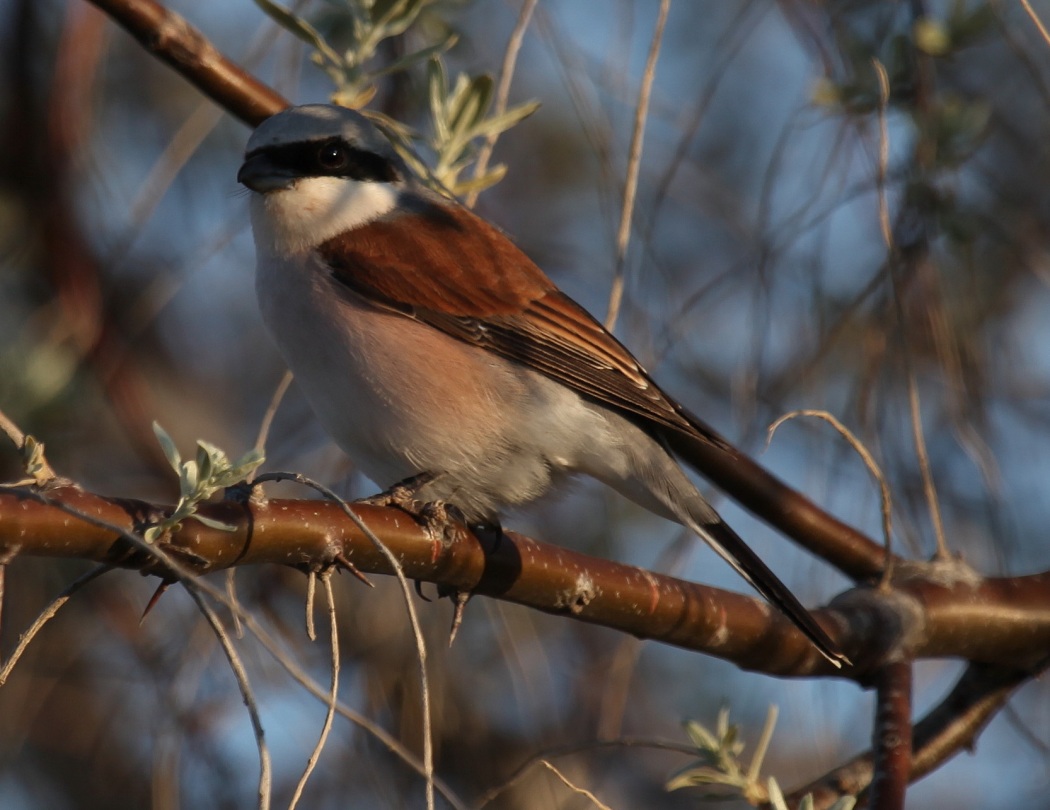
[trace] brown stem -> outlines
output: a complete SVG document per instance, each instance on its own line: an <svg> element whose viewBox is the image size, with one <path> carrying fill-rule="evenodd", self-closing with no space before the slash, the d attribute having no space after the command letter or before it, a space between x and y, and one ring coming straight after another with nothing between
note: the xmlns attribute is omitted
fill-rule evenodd
<svg viewBox="0 0 1050 810"><path fill-rule="evenodd" d="M588 556L512 533L478 537L456 523L441 537L432 536L399 510L355 503L353 509L401 563L406 576L460 591L487 595L731 660L746 669L793 677L831 674L835 671L787 619L760 600ZM334 564L340 554L362 572L390 574L390 563L333 502L276 500L259 503L223 502L202 507L199 514L232 527L229 532L188 518L164 542L162 548L177 561L199 573L247 564L277 563L313 570ZM157 564L122 540L119 533L138 531L163 516L168 509L138 501L109 499L69 487L42 493L28 488L0 490L0 552L85 559L162 574ZM814 613L833 636L843 620L826 610ZM872 624L866 617L857 624Z"/></svg>
<svg viewBox="0 0 1050 810"><path fill-rule="evenodd" d="M899 810L904 807L904 800L910 772L912 740L911 713L912 681L912 666L910 662L900 661L888 664L877 676L877 707L873 734L874 772L869 791L869 806L875 810Z"/></svg>
<svg viewBox="0 0 1050 810"><path fill-rule="evenodd" d="M203 34L181 17L153 0L90 0L139 41L148 51L173 68L221 107L253 128L266 118L289 106L290 102L274 90L256 79L220 53Z"/></svg>
<svg viewBox="0 0 1050 810"><path fill-rule="evenodd" d="M1050 665L1050 658L1030 669L1011 668L985 664L971 664L947 696L920 721L914 725L909 781L915 781L931 772L961 751L971 749L977 737L986 724L1003 706L1018 687L1036 677ZM820 779L797 790L787 797L789 806L796 806L803 796L812 792L817 810L828 807L841 796L860 794L871 784L873 771L871 752L856 757Z"/></svg>

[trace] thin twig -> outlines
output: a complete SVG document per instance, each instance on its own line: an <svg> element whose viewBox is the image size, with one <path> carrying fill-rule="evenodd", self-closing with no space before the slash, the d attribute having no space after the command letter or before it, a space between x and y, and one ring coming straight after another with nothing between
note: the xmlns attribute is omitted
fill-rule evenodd
<svg viewBox="0 0 1050 810"><path fill-rule="evenodd" d="M325 486L299 473L270 472L259 477L258 482L268 481L291 480L313 489L338 505L344 513L362 532L385 558L399 581L416 645L420 677L423 731L423 756L427 809L434 810L434 781L432 724L429 682L426 665L427 655L425 642L412 595L412 589L397 558L389 549L351 508L347 502Z"/></svg>
<svg viewBox="0 0 1050 810"><path fill-rule="evenodd" d="M22 494L72 516L90 525L103 529L157 560L170 573L177 577L190 592L197 590L236 614L248 629L291 677L317 698L327 704L329 691L320 685L303 670L296 657L287 652L256 620L252 614L237 603L226 603L222 592L212 586L205 580L197 578L186 568L157 546L148 543L139 535L129 531L123 527L49 498L44 494L32 488L19 488ZM467 810L467 805L445 782L434 775L432 760L428 766L378 724L347 706L340 704L338 710L340 714L372 736L408 766L432 782L434 786L455 810ZM360 520L353 514L356 525L361 526Z"/></svg>
<svg viewBox="0 0 1050 810"><path fill-rule="evenodd" d="M330 627L330 638L332 661L331 687L325 719L320 736L309 758L304 772L297 785L288 809L294 810L302 794L309 777L315 768L330 732L338 701L338 687L340 668L338 625L332 583L332 568L320 574L324 586Z"/></svg>
<svg viewBox="0 0 1050 810"><path fill-rule="evenodd" d="M860 442L853 433L832 414L826 411L809 409L792 411L780 417L769 427L767 437L767 448L775 432L785 421L801 416L818 418L830 423L839 434L844 437L865 464L869 471L879 484L883 535L886 554L886 560L882 581L885 586L890 580L892 570L893 558L891 551L892 537L892 496L886 479L881 469L864 444Z"/></svg>
<svg viewBox="0 0 1050 810"><path fill-rule="evenodd" d="M243 611L241 617L249 631L257 638L264 648L285 670L290 676L316 698L327 705L330 691L319 684L304 670L297 657L284 650L281 644L265 629L261 626L250 612ZM418 757L374 721L340 702L337 706L338 713L373 737L410 768L425 777L426 769ZM468 804L457 796L449 786L435 776L434 781L435 787L455 810L467 810ZM208 592L207 583L201 582L202 591Z"/></svg>
<svg viewBox="0 0 1050 810"><path fill-rule="evenodd" d="M892 285L893 297L902 336L902 354L906 369L910 415L914 442L926 499L934 532L937 549L936 555L938 559L947 560L951 558L945 538L941 513L923 432L920 399L909 347L906 339L907 325L898 276L898 265L899 253L891 230L885 187L889 156L889 140L886 116L890 89L888 76L884 67L878 59L873 59L873 65L877 75L880 91L878 114L880 141L876 180L878 196L880 228L888 251L888 264Z"/></svg>
<svg viewBox="0 0 1050 810"><path fill-rule="evenodd" d="M626 263L644 136L652 85L655 75L656 62L661 48L662 38L670 6L670 0L662 0L640 87L629 154L619 229L617 236L617 262L609 300L608 312L604 326L611 331L615 326L621 306L625 282Z"/></svg>
<svg viewBox="0 0 1050 810"><path fill-rule="evenodd" d="M54 480L58 477L47 461L43 451L43 444L35 443L35 452L31 454L33 458L27 458L27 442L33 438L23 431L0 409L0 429L10 440L21 453L28 473L32 474L34 482L41 485ZM35 471L29 472L30 461L38 467Z"/></svg>
<svg viewBox="0 0 1050 810"><path fill-rule="evenodd" d="M26 434L0 409L0 430L7 436L17 449L21 450L24 444Z"/></svg>
<svg viewBox="0 0 1050 810"><path fill-rule="evenodd" d="M294 376L290 370L286 370L280 381L275 389L268 407L261 422L254 447L258 452L264 452L269 433L277 410L293 380ZM254 479L254 469L247 479L247 483L251 483Z"/></svg>
<svg viewBox="0 0 1050 810"><path fill-rule="evenodd" d="M879 154L876 175L876 184L878 199L878 211L881 234L891 256L896 250L890 219L885 187L888 169L889 151L889 141L886 114L889 98L889 80L885 68L877 58L872 61L877 76L880 93L878 109L879 141Z"/></svg>
<svg viewBox="0 0 1050 810"><path fill-rule="evenodd" d="M28 646L47 622L51 620L76 592L90 582L113 568L109 565L102 564L77 578L43 609L31 625L20 637L17 645L8 661L0 669L0 686L3 686L14 667Z"/></svg>
<svg viewBox="0 0 1050 810"><path fill-rule="evenodd" d="M501 68L500 78L495 98L494 117L498 117L504 113L508 102L510 87L518 55L527 29L538 0L524 0L514 29L508 42ZM475 179L481 178L485 173L500 132L493 132L486 139L479 150L473 174ZM467 196L465 203L466 207L473 208L482 189L475 188Z"/></svg>
<svg viewBox="0 0 1050 810"><path fill-rule="evenodd" d="M778 718L779 710L775 704L771 704L767 711L767 716L753 754L746 778L747 784L754 784L758 782L762 765L769 747Z"/></svg>
<svg viewBox="0 0 1050 810"><path fill-rule="evenodd" d="M225 589L226 604L239 607L239 601L237 597L236 586L236 568L232 567L227 569L224 583ZM234 609L230 611L234 626L234 633L237 638L243 638L244 633L239 614L239 610Z"/></svg>
<svg viewBox="0 0 1050 810"><path fill-rule="evenodd" d="M2 618L4 603L6 576L7 566L17 555L19 550L17 546L13 546L1 552L0 553L0 640L3 636L2 631ZM3 664L2 655L0 658L0 668Z"/></svg>
<svg viewBox="0 0 1050 810"><path fill-rule="evenodd" d="M1050 47L1050 34L1030 4L1028 0L1021 0L1021 4L1028 15L1037 28L1045 43Z"/></svg>
<svg viewBox="0 0 1050 810"><path fill-rule="evenodd" d="M253 690L250 685L245 667L234 647L229 635L221 623L217 615L205 601L200 589L187 586L186 590L211 626L224 652L232 670L250 717L256 741L260 764L260 771L258 787L258 810L269 810L272 792L272 769L270 756Z"/></svg>
<svg viewBox="0 0 1050 810"><path fill-rule="evenodd" d="M587 790L576 786L558 769L554 765L543 759L542 764L553 773L572 791L587 798L592 801L594 805L602 810L612 810L609 806L600 801L594 794Z"/></svg>
<svg viewBox="0 0 1050 810"><path fill-rule="evenodd" d="M476 803L474 810L483 810L502 794L522 781L533 767L550 759L591 751L606 750L617 748L638 748L672 752L691 757L695 756L697 750L694 746L683 743L637 738L620 738L613 740L597 740L556 747L534 754L521 764L506 780L487 791Z"/></svg>
<svg viewBox="0 0 1050 810"><path fill-rule="evenodd" d="M307 638L311 641L316 641L316 633L313 615L316 589L317 573L313 571L308 572L307 590L307 594L305 602L305 622Z"/></svg>

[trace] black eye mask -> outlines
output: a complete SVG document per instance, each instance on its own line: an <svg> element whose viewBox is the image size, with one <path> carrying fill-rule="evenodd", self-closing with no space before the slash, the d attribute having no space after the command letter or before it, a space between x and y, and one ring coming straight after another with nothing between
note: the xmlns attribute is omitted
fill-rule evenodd
<svg viewBox="0 0 1050 810"><path fill-rule="evenodd" d="M393 182L401 179L396 167L390 160L376 153L356 148L341 140L333 138L319 141L310 141L274 146L269 146L254 150L245 156L247 160L257 155L265 155L272 163L285 169L297 176L306 177L318 177L323 176L344 177L367 182Z"/></svg>

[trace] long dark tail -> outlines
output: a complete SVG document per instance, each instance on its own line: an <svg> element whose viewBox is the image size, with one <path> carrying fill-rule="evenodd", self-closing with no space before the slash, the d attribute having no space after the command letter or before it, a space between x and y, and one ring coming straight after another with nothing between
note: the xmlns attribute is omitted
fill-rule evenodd
<svg viewBox="0 0 1050 810"><path fill-rule="evenodd" d="M791 620L828 660L837 667L850 662L794 595L732 528L725 523L709 504L702 502L702 506L691 514L679 515L679 519L697 533L757 591ZM737 454L733 448L698 418L682 409L681 413L692 423L693 432L667 430L662 437L671 452L702 473L696 457L701 451L708 451L713 447L730 454Z"/></svg>
<svg viewBox="0 0 1050 810"><path fill-rule="evenodd" d="M750 547L723 521L712 511L715 520L699 524L692 516L686 525L700 536L747 581L751 586L795 624L802 633L808 638L827 660L837 667L850 662L808 611Z"/></svg>

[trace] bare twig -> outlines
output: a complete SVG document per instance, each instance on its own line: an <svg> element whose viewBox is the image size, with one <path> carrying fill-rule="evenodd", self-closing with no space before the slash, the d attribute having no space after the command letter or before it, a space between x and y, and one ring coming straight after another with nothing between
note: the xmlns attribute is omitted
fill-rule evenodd
<svg viewBox="0 0 1050 810"><path fill-rule="evenodd" d="M257 451L264 452L271 427L277 411L294 378L291 370L286 370L275 389L261 423L254 447ZM254 478L255 471L253 470L246 482L251 483Z"/></svg>
<svg viewBox="0 0 1050 810"><path fill-rule="evenodd" d="M330 689L325 689L306 673L297 657L287 652L271 634L259 624L251 612L243 611L240 615L245 625L260 643L291 677L315 697L327 706L330 698ZM426 767L418 757L378 724L351 708L339 702L336 708L338 713L371 736L414 771L426 778ZM442 780L434 776L434 787L455 810L467 810L468 805ZM207 583L201 582L201 586L207 593Z"/></svg>
<svg viewBox="0 0 1050 810"><path fill-rule="evenodd" d="M258 623L252 613L235 603L225 603L223 593L202 579L196 578L183 566L157 546L146 543L142 537L113 522L70 506L53 496L48 496L31 489L19 488L20 496L43 503L50 507L75 517L88 526L97 528L117 537L153 558L170 573L178 577L188 590L197 590L235 613L249 630L292 678L327 705L329 692L305 673L295 656L284 651L280 644ZM372 736L413 770L433 780L434 786L456 810L466 810L467 806L448 785L433 775L432 762L428 772L423 762L384 729L365 716L340 703L338 710L340 714Z"/></svg>
<svg viewBox="0 0 1050 810"><path fill-rule="evenodd" d="M1032 7L1029 0L1021 0L1021 4L1028 15L1037 28L1045 43L1050 47L1050 33Z"/></svg>
<svg viewBox="0 0 1050 810"><path fill-rule="evenodd" d="M208 622L221 645L234 675L251 720L260 762L260 771L258 787L258 810L268 810L271 802L272 788L272 768L270 756L256 702L244 665L234 647L231 639L216 614L206 602L200 589L190 586L186 590Z"/></svg>
<svg viewBox="0 0 1050 810"><path fill-rule="evenodd" d="M234 633L237 638L243 638L243 628L240 621L240 616L239 603L236 588L236 568L231 568L226 571L225 582L224 581L226 604L235 607L231 611L231 615L234 627Z"/></svg>
<svg viewBox="0 0 1050 810"><path fill-rule="evenodd" d="M951 556L945 539L940 507L932 474L922 426L920 399L909 347L906 339L908 331L906 317L901 295L898 263L900 256L892 232L885 189L889 155L889 141L886 111L889 100L889 80L885 68L877 58L872 60L878 79L880 94L878 113L880 139L878 165L876 178L878 198L880 227L888 252L888 264L892 285L894 303L900 325L900 334L906 338L902 340L902 353L907 376L910 416L914 442L926 499L934 532L938 559L948 560Z"/></svg>
<svg viewBox="0 0 1050 810"><path fill-rule="evenodd" d="M23 465L27 473L37 485L43 485L58 478L45 457L43 444L22 431L4 412L0 409L0 429L12 442L22 455Z"/></svg>
<svg viewBox="0 0 1050 810"><path fill-rule="evenodd" d="M69 600L74 594L87 584L113 568L107 565L100 565L80 576L68 586L49 604L41 612L30 626L20 637L18 643L7 662L0 669L0 687L4 684L20 658L28 646L41 630Z"/></svg>
<svg viewBox="0 0 1050 810"><path fill-rule="evenodd" d="M971 664L945 698L914 726L909 780L919 780L962 751L972 749L981 730L1006 703L1017 688L1046 670L1050 663L1049 659L1029 669ZM827 807L843 795L858 795L870 785L873 777L873 754L869 751L850 760L823 777L792 792L788 799L792 806L807 794L813 793L818 807Z"/></svg>
<svg viewBox="0 0 1050 810"><path fill-rule="evenodd" d="M388 547L361 519L350 507L348 503L327 487L300 474L275 472L265 474L257 479L260 483L266 480L292 480L316 490L339 506L342 511L362 532L383 556L394 572L400 584L416 646L419 667L423 722L423 758L426 786L426 800L428 810L434 810L433 737L429 682L426 665L427 655L425 642L412 595L412 589L405 575L401 563Z"/></svg>
<svg viewBox="0 0 1050 810"><path fill-rule="evenodd" d="M616 240L617 262L610 295L605 327L611 331L615 326L620 310L625 283L626 263L644 136L652 85L655 75L656 64L662 42L662 38L670 7L670 0L661 0L656 24L641 82L635 116L624 187L620 222Z"/></svg>
<svg viewBox="0 0 1050 810"><path fill-rule="evenodd" d="M25 433L0 409L0 429L10 440L15 447L21 450L24 444L25 438Z"/></svg>
<svg viewBox="0 0 1050 810"><path fill-rule="evenodd" d="M879 485L883 535L886 552L886 564L882 579L884 587L889 583L894 559L892 553L892 496L883 472L866 447L837 417L827 411L806 409L793 411L780 417L769 427L767 435L767 446L779 426L788 420L800 416L815 417L828 422L842 435L862 460Z"/></svg>
<svg viewBox="0 0 1050 810"><path fill-rule="evenodd" d="M316 590L317 573L311 570L307 575L307 593L305 603L305 622L307 638L311 641L316 641L316 633L313 616Z"/></svg>
<svg viewBox="0 0 1050 810"><path fill-rule="evenodd" d="M768 750L778 718L779 710L775 704L771 704L768 709L759 740L756 744L746 778L748 784L757 784L759 781L761 768Z"/></svg>
<svg viewBox="0 0 1050 810"><path fill-rule="evenodd" d="M574 792L587 798L597 807L601 810L612 810L609 806L600 801L592 792L574 785L561 771L548 761L544 760L541 763L550 771L567 787Z"/></svg>
<svg viewBox="0 0 1050 810"><path fill-rule="evenodd" d="M506 109L509 97L509 92L517 58L527 29L538 0L523 0L521 10L505 51L495 98L493 117L501 116ZM473 176L478 179L484 176L500 132L495 131L486 138L480 149L475 164ZM481 189L475 188L466 196L465 205L469 208L474 208Z"/></svg>
<svg viewBox="0 0 1050 810"><path fill-rule="evenodd" d="M294 810L300 799L309 777L315 768L330 732L338 701L338 687L340 668L338 625L332 583L332 568L320 574L326 594L326 605L329 619L332 666L331 686L325 719L320 736L309 758L303 774L298 783L288 810Z"/></svg>
<svg viewBox="0 0 1050 810"><path fill-rule="evenodd" d="M668 741L626 737L613 740L595 740L551 748L533 755L525 761L504 781L486 792L477 802L475 810L483 810L505 792L521 782L528 773L537 765L546 764L548 760L583 752L609 750L621 748L635 748L656 750L676 753L691 757L696 755L696 747L688 744Z"/></svg>

